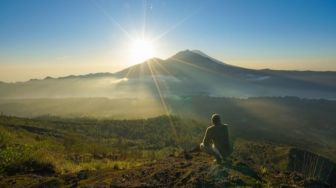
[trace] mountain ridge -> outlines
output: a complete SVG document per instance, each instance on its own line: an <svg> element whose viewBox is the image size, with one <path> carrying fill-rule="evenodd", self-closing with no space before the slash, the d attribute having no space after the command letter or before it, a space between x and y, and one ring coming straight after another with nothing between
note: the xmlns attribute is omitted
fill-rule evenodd
<svg viewBox="0 0 336 188"><path fill-rule="evenodd" d="M336 99L336 72L306 72L263 70L250 69L227 64L214 59L200 51L183 50L166 59L152 58L143 62L114 73L106 72L86 74L87 75L71 75L57 78L49 77L39 80L31 80L26 82L8 83L0 83L0 98L28 98L69 97L108 97L113 98L128 97L136 88L137 92L142 94L138 97L158 97L158 90L160 90L161 96L168 97L176 97L192 95L202 95L220 97L239 97L244 98L248 97L269 96L295 96L305 98L317 98Z"/></svg>
<svg viewBox="0 0 336 188"><path fill-rule="evenodd" d="M84 74L75 75L71 75L56 77L47 76L44 78L32 78L26 81L16 81L12 82L0 81L0 84L8 84L23 83L33 81L38 81L50 79L57 79L78 78L91 77L108 76L112 76L121 72L123 72L132 67L135 66L151 61L165 61L175 57L177 55L185 53L191 53L195 55L201 56L202 58L206 58L222 65L230 66L231 67L240 68L248 70L266 72L274 72L305 73L323 73L336 74L336 71L331 71L327 70L323 71L321 70L317 71L313 70L280 70L267 68L261 69L256 69L246 68L234 65L228 64L212 57L208 55L200 50L195 49L193 50L186 49L178 52L170 57L164 60L160 58L156 57L151 58L140 63L138 63L129 67L127 67L119 71L113 72L100 72Z"/></svg>

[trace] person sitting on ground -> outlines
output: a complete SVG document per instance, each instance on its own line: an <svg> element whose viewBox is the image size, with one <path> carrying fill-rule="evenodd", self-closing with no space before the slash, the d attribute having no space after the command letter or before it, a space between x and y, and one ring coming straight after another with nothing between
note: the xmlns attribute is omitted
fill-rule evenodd
<svg viewBox="0 0 336 188"><path fill-rule="evenodd" d="M203 141L200 145L200 149L205 152L215 157L217 163L222 163L224 159L230 155L231 151L230 152L229 138L227 125L221 123L221 119L219 115L217 114L213 114L211 119L212 123L212 125L207 128Z"/></svg>

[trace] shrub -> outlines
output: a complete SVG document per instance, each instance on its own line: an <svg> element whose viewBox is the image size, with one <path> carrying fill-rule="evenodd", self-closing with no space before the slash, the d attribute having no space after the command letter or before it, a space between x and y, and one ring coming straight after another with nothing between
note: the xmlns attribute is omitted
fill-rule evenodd
<svg viewBox="0 0 336 188"><path fill-rule="evenodd" d="M10 175L25 173L34 173L42 175L52 174L56 171L53 165L40 159L38 158L40 157L35 156L35 152L31 146L21 145L15 145L13 146L9 146L0 150L0 173Z"/></svg>
<svg viewBox="0 0 336 188"><path fill-rule="evenodd" d="M26 146L22 145L14 145L16 146L12 146L6 147L0 150L0 172L3 172L6 167L29 159L30 157L31 159L31 147Z"/></svg>
<svg viewBox="0 0 336 188"><path fill-rule="evenodd" d="M0 128L0 148L4 148L5 147L9 144L10 140L10 134L6 131Z"/></svg>
<svg viewBox="0 0 336 188"><path fill-rule="evenodd" d="M17 163L13 163L5 167L4 172L4 173L8 175L23 174L30 173L42 175L51 175L55 173L55 167L51 164L46 162L34 160L32 159L28 159L28 160Z"/></svg>

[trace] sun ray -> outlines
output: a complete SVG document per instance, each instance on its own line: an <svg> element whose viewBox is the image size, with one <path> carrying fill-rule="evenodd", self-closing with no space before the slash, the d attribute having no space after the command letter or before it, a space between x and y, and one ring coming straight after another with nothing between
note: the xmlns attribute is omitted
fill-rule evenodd
<svg viewBox="0 0 336 188"><path fill-rule="evenodd" d="M166 82L164 81L162 82L161 82L164 86L165 87L165 91L168 92L169 88ZM152 66L152 70L156 75L160 75L157 73L161 73L154 67L156 66ZM153 62L153 65L155 62L155 65L160 65L160 63L156 60L151 61Z"/></svg>
<svg viewBox="0 0 336 188"><path fill-rule="evenodd" d="M154 61L158 64L156 65L159 65L161 69L162 70L168 74L166 75L170 75L173 76L173 75L167 68L162 65L163 64L158 61Z"/></svg>
<svg viewBox="0 0 336 188"><path fill-rule="evenodd" d="M155 37L153 41L157 41L160 40L168 34L173 31L182 24L188 20L200 11L200 8L196 10L190 14L186 16L179 21L175 24L173 25L168 29Z"/></svg>
<svg viewBox="0 0 336 188"><path fill-rule="evenodd" d="M142 38L145 38L147 19L147 0L143 0L143 4L144 10L143 15L144 13L143 18L142 33Z"/></svg>
<svg viewBox="0 0 336 188"><path fill-rule="evenodd" d="M139 70L138 78L143 78L144 74L144 63L141 63L138 68Z"/></svg>
<svg viewBox="0 0 336 188"><path fill-rule="evenodd" d="M155 76L151 66L151 62L149 60L147 63L149 69L154 82L156 88L159 95L160 100L166 114L168 118L173 134L175 138L175 140L178 144L178 139L179 141L177 134L174 124L172 120L171 115L165 101L163 96L158 82Z"/></svg>
<svg viewBox="0 0 336 188"><path fill-rule="evenodd" d="M128 78L128 77L134 70L134 66L133 66L129 68L128 69L125 77Z"/></svg>
<svg viewBox="0 0 336 188"><path fill-rule="evenodd" d="M154 60L153 63L156 63L154 64L159 65L155 67L160 68L168 74L166 75L173 76L173 74L172 74L158 61ZM170 89L168 85L168 84L169 83L164 80L165 81L161 82L162 84L165 88L166 93L169 94L170 94ZM155 72L156 74L160 71L156 71L158 70L154 67L152 67L153 72Z"/></svg>
<svg viewBox="0 0 336 188"><path fill-rule="evenodd" d="M94 0L92 1L91 1L108 19L110 21L120 29L126 36L129 40L134 40L133 36L132 38L129 32L117 21L101 6Z"/></svg>

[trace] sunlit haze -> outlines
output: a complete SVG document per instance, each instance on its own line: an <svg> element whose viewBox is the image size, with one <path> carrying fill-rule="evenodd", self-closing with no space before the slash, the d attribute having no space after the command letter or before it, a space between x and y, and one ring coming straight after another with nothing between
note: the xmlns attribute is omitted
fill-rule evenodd
<svg viewBox="0 0 336 188"><path fill-rule="evenodd" d="M67 0L52 1L32 0L23 1L15 0L1 0L0 8L0 82L24 81L33 78L43 78L47 76L59 77L73 74L78 75L99 72L115 72L154 57L165 59L182 50L189 49L197 49L215 58L228 64L255 69L314 70L336 70L336 2L331 0L320 1L316 0L288 0L278 1L244 0L231 1L227 0L190 1L157 1L147 0L139 1Z"/></svg>

